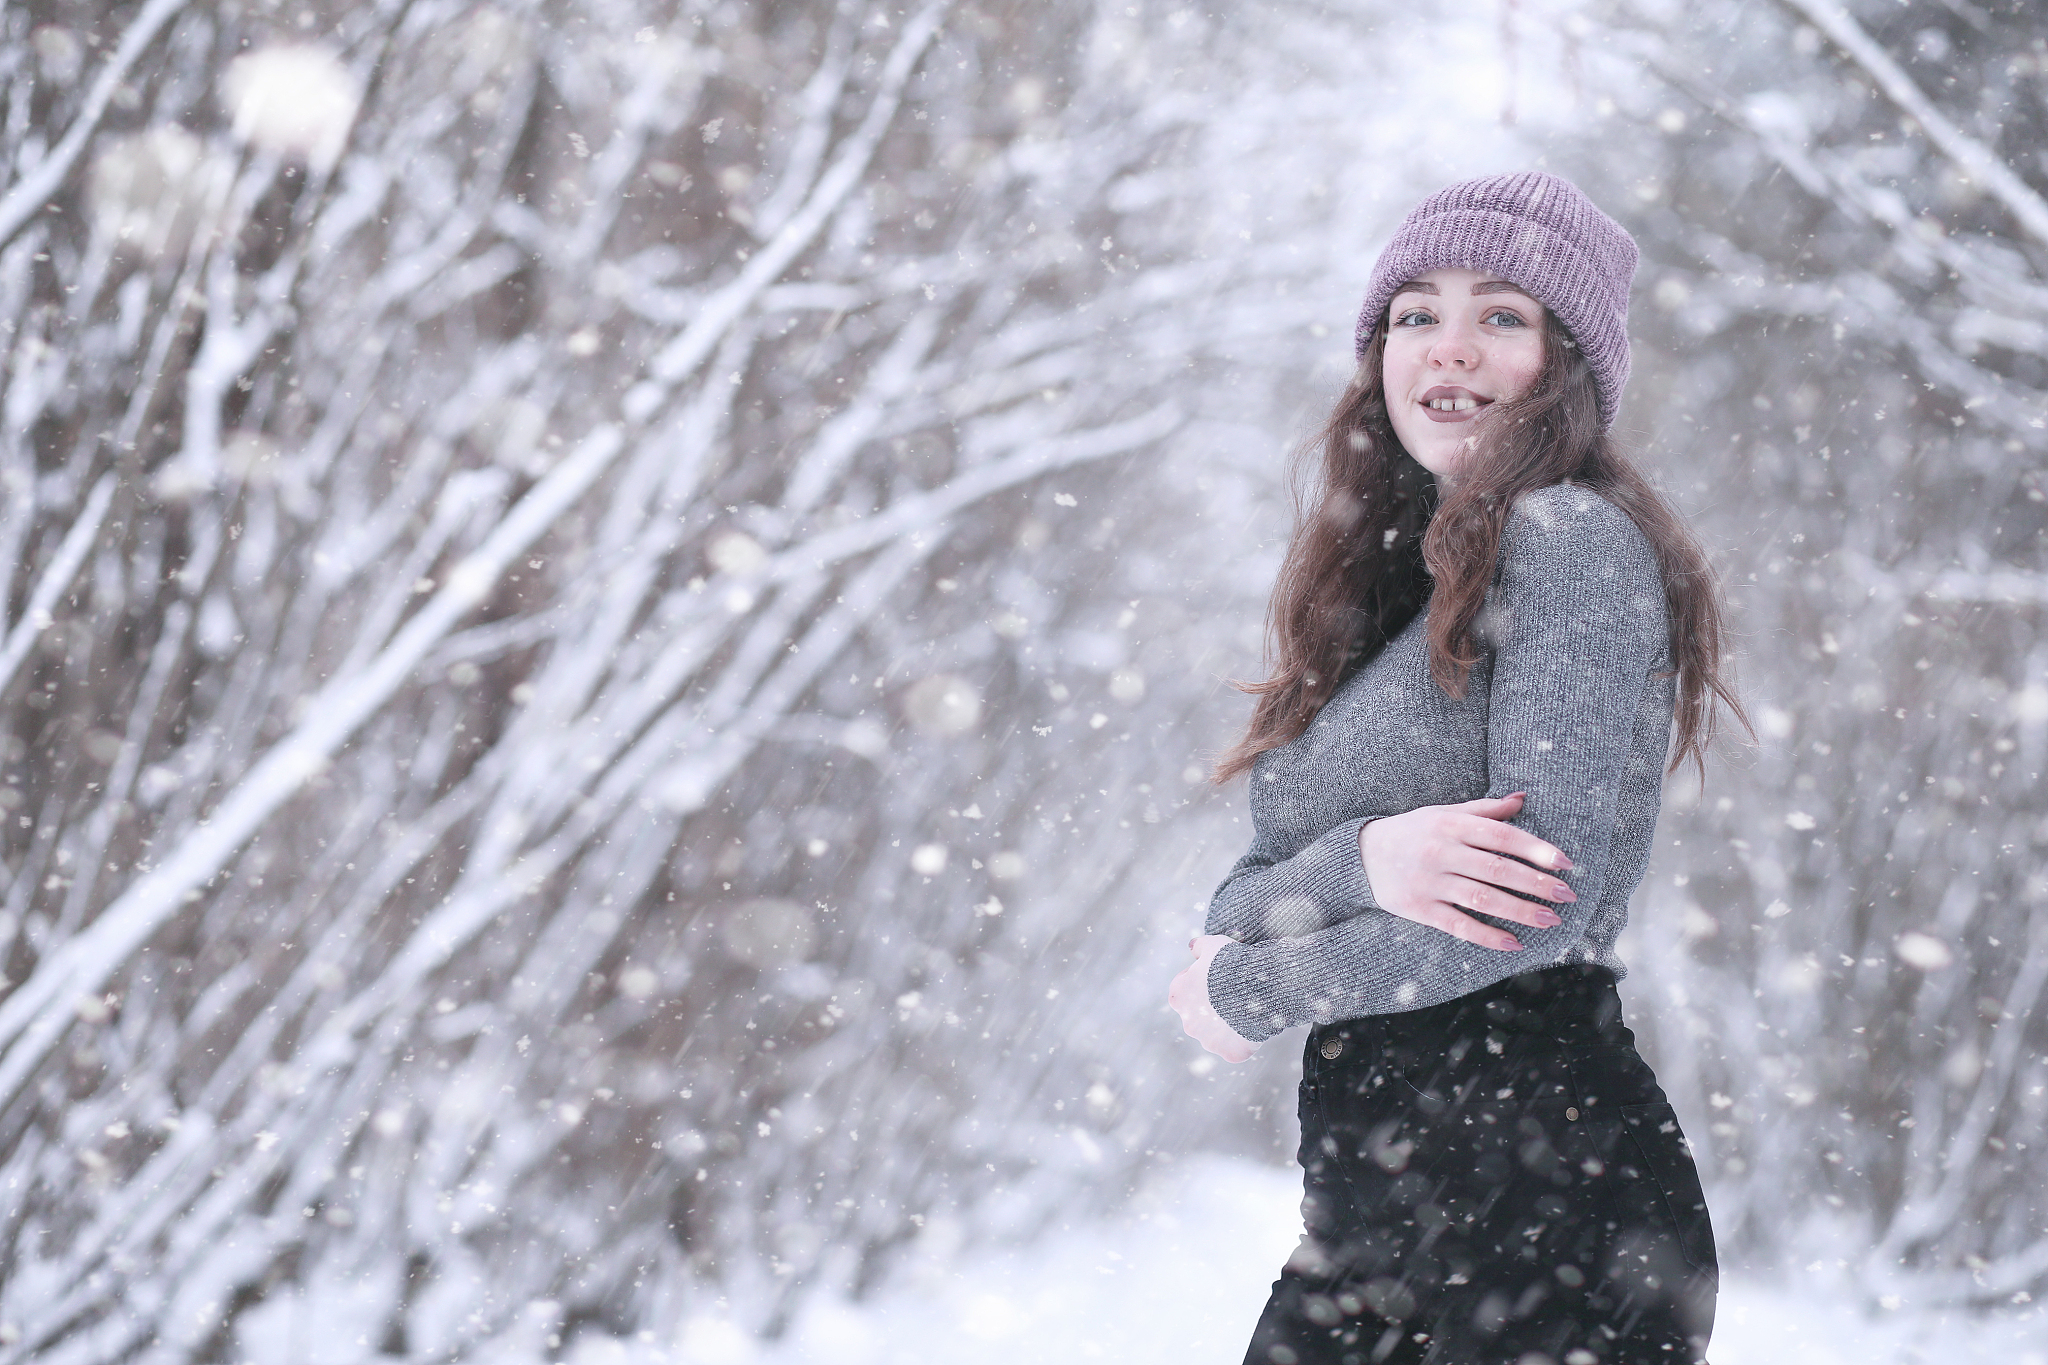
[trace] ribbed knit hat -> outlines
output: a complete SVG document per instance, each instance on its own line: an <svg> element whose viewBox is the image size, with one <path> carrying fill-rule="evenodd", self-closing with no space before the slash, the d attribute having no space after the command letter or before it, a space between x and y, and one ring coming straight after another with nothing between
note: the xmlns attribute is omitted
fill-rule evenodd
<svg viewBox="0 0 2048 1365"><path fill-rule="evenodd" d="M1403 220L1375 265L1355 334L1357 354L1362 358L1398 287L1435 268L1458 267L1494 272L1521 287L1560 319L1595 373L1602 430L1612 425L1631 366L1626 323L1629 291L1639 256L1633 237L1571 183L1555 175L1534 171L1476 178L1451 185L1428 197Z"/></svg>

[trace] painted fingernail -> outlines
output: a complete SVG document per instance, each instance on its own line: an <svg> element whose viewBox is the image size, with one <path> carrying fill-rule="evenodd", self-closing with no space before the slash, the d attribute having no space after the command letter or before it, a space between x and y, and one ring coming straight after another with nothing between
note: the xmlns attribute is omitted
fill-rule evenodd
<svg viewBox="0 0 2048 1365"><path fill-rule="evenodd" d="M1559 871L1571 871L1574 865L1570 859L1560 852L1555 856L1554 865Z"/></svg>
<svg viewBox="0 0 2048 1365"><path fill-rule="evenodd" d="M1537 916L1539 927L1556 927L1563 922L1560 916L1553 913L1542 913Z"/></svg>
<svg viewBox="0 0 2048 1365"><path fill-rule="evenodd" d="M1574 903L1578 898L1568 885L1560 882L1555 885L1552 900L1564 903Z"/></svg>

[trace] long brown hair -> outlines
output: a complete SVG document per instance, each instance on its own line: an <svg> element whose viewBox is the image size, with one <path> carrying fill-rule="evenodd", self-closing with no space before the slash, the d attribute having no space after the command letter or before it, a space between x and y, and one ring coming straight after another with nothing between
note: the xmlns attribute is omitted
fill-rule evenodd
<svg viewBox="0 0 2048 1365"><path fill-rule="evenodd" d="M1339 685L1394 638L1428 604L1428 664L1433 679L1449 696L1461 697L1481 652L1474 628L1494 575L1505 525L1519 496L1568 479L1593 489L1629 516L1650 540L1661 570L1677 683L1672 771L1688 759L1701 766L1717 726L1717 700L1747 729L1747 719L1721 668L1723 616L1711 567L1679 515L1601 429L1593 371L1556 318L1546 313L1543 364L1529 391L1488 411L1455 485L1440 507L1434 478L1406 454L1392 430L1383 387L1384 324L1378 328L1345 395L1295 464L1295 531L1271 598L1268 623L1269 678L1239 686L1259 699L1245 734L1219 759L1214 777L1221 783L1249 770L1259 755L1298 738Z"/></svg>

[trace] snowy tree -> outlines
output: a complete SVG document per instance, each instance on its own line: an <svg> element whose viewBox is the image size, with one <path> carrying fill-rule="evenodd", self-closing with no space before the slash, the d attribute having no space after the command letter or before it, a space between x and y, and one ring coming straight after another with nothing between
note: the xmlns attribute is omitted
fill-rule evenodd
<svg viewBox="0 0 2048 1365"><path fill-rule="evenodd" d="M2048 1276L2048 1143L2048 900L2039 805L2048 716L2042 458L2047 449L2048 178L2036 152L2048 127L2048 36L2035 6L1911 1L1843 7L1831 0L1703 9L1644 2L1604 10L1628 79L1604 77L1606 123L1647 153L1585 167L1644 239L1638 334L1650 343L1630 406L1669 480L1724 552L1741 635L1738 667L1761 732L1759 749L1713 771L1704 803L1675 819L1639 908L1635 952L1656 982L1662 1070L1690 1114L1725 1240L1782 1255L1815 1220L1839 1228L1870 1295L1984 1303L2039 1293Z"/></svg>
<svg viewBox="0 0 2048 1365"><path fill-rule="evenodd" d="M1079 4L460 3L12 5L0 17L0 333L7 347L0 445L0 743L4 743L0 1133L0 1356L41 1361L462 1357L486 1345L540 1352L583 1331L663 1330L711 1296L771 1331L813 1290L863 1291L907 1245L1030 1230L1067 1208L1118 1196L1165 1134L1268 1141L1272 1098L1198 1083L1158 996L1233 833L1202 766L1237 714L1219 680L1253 659L1279 412L1349 364L1342 322L1364 262L1329 276L1385 208L1320 165L1353 115L1341 45L1374 10L1304 13L1283 40L1249 43L1260 16ZM1399 200L1411 162L1385 156L1373 190Z"/></svg>

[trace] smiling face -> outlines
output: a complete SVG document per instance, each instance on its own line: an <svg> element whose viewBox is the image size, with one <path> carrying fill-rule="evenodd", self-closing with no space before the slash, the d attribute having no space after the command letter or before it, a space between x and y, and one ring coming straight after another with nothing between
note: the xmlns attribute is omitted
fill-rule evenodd
<svg viewBox="0 0 2048 1365"><path fill-rule="evenodd" d="M1464 268L1440 268L1403 284L1390 304L1384 352L1384 392L1392 427L1407 453L1448 487L1469 449L1479 420L1491 404L1525 395L1543 367L1545 309L1515 285L1490 274Z"/></svg>

